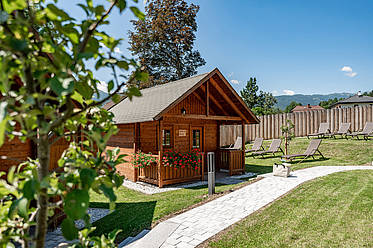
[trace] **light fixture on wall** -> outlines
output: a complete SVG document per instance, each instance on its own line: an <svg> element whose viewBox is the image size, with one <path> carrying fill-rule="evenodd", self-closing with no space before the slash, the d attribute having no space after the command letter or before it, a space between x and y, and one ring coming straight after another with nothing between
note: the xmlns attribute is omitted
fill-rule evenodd
<svg viewBox="0 0 373 248"><path fill-rule="evenodd" d="M186 112L185 108L182 108L181 110L181 114L184 115L186 114Z"/></svg>

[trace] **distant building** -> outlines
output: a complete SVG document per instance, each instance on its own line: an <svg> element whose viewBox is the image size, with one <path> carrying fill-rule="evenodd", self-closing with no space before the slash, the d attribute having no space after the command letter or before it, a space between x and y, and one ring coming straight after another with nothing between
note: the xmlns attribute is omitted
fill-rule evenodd
<svg viewBox="0 0 373 248"><path fill-rule="evenodd" d="M291 111L292 113L297 112L309 111L320 110L324 110L324 108L318 105L312 105L308 104L304 106L298 106L294 107Z"/></svg>
<svg viewBox="0 0 373 248"><path fill-rule="evenodd" d="M336 103L331 107L334 108L345 108L349 107L366 106L373 106L373 97L369 96L366 96L362 95L360 91L356 94L346 99L340 101Z"/></svg>

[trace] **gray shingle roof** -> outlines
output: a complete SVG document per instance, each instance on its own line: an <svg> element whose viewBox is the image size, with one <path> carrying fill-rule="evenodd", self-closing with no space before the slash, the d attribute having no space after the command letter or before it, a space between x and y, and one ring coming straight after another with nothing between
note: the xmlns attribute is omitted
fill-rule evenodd
<svg viewBox="0 0 373 248"><path fill-rule="evenodd" d="M355 95L351 97L340 101L335 104L353 103L373 103L373 97L360 95Z"/></svg>
<svg viewBox="0 0 373 248"><path fill-rule="evenodd" d="M207 76L210 73L206 73L175 81L141 90L142 97L134 97L131 102L128 98L123 100L109 109L114 115L114 120L116 124L136 123L137 122L151 121L166 108L178 99L185 93Z"/></svg>

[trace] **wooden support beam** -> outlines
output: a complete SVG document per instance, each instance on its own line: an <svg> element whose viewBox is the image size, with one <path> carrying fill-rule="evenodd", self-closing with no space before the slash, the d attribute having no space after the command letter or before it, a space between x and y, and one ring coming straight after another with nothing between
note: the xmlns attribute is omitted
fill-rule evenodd
<svg viewBox="0 0 373 248"><path fill-rule="evenodd" d="M220 130L220 123L218 120L217 124L217 128L216 132L217 130L216 138L217 136L216 147L216 168L215 166L216 171L220 171L220 155L221 157L220 152L220 135L221 137Z"/></svg>
<svg viewBox="0 0 373 248"><path fill-rule="evenodd" d="M207 81L206 84L206 116L209 116L209 81Z"/></svg>
<svg viewBox="0 0 373 248"><path fill-rule="evenodd" d="M140 144L140 123L135 123L134 126L134 153L141 149ZM139 173L138 168L134 168L134 180L135 182L139 180L138 179Z"/></svg>
<svg viewBox="0 0 373 248"><path fill-rule="evenodd" d="M202 115L187 114L183 115L171 115L167 114L169 115L164 115L165 117L174 118L194 119L214 120L231 121L241 121L242 119L241 117L231 116L222 116L208 115L210 116Z"/></svg>
<svg viewBox="0 0 373 248"><path fill-rule="evenodd" d="M210 78L211 82L215 88L219 93L232 107L236 112L237 114L241 116L243 120L244 120L248 123L250 123L250 121L248 119L238 108L232 101L225 93L224 91L212 77Z"/></svg>
<svg viewBox="0 0 373 248"><path fill-rule="evenodd" d="M162 165L163 149L163 143L162 145L163 135L162 136L163 129L162 120L159 120L158 123L159 128L158 131L158 149L159 147L158 154L158 167L157 165L158 171L158 185L160 188L163 187L163 181L162 168L161 163Z"/></svg>
<svg viewBox="0 0 373 248"><path fill-rule="evenodd" d="M217 100L214 96L210 94L210 98L215 105L226 115L230 115L229 114L224 108ZM204 92L202 93L206 93L206 91L202 86L201 89Z"/></svg>
<svg viewBox="0 0 373 248"><path fill-rule="evenodd" d="M244 175L245 171L245 124L243 121L241 125L242 129L242 166L243 172L242 172Z"/></svg>
<svg viewBox="0 0 373 248"><path fill-rule="evenodd" d="M197 92L193 92L193 95L196 96L199 101L204 105L205 105L205 102L203 98L202 100L202 98Z"/></svg>

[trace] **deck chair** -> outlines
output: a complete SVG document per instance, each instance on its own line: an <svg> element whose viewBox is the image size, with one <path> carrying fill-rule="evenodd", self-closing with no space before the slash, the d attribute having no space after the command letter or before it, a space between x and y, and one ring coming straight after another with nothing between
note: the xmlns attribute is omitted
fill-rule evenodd
<svg viewBox="0 0 373 248"><path fill-rule="evenodd" d="M274 157L275 153L280 152L284 153L281 147L280 148L282 141L281 139L273 139L269 148L268 149L268 150L253 152L252 155L254 157L258 155L261 155L264 159L264 155L267 154L273 154Z"/></svg>
<svg viewBox="0 0 373 248"><path fill-rule="evenodd" d="M373 122L366 122L366 123L362 131L358 132L354 132L347 135L347 136L351 136L352 138L357 137L355 138L359 139L359 136L363 136L364 139L367 140L369 136L373 136Z"/></svg>
<svg viewBox="0 0 373 248"><path fill-rule="evenodd" d="M264 150L263 143L263 138L258 138L257 136L254 141L252 146L251 149L249 149L245 150L245 153L256 152L262 150Z"/></svg>
<svg viewBox="0 0 373 248"><path fill-rule="evenodd" d="M312 137L313 136L318 136L316 137L320 138L324 137L326 134L330 133L329 123L320 123L318 132L312 134L308 134L307 137L308 138Z"/></svg>
<svg viewBox="0 0 373 248"><path fill-rule="evenodd" d="M301 162L309 157L312 157L314 160L314 156L315 156L317 152L323 159L324 157L320 151L319 148L321 141L321 139L314 139L312 140L311 140L309 145L305 152L302 154L297 154L283 155L282 158L289 160L291 160L295 158L304 158L298 163L302 163Z"/></svg>
<svg viewBox="0 0 373 248"><path fill-rule="evenodd" d="M239 136L239 138L238 136L234 144L231 144L229 147L225 148L221 148L219 149L232 150L240 150L242 147L242 137Z"/></svg>
<svg viewBox="0 0 373 248"><path fill-rule="evenodd" d="M335 138L336 138L336 135L341 135L341 137L345 136L346 140L347 139L347 135L350 133L350 129L351 123L341 123L339 127L338 131L327 134L324 136L329 136Z"/></svg>

